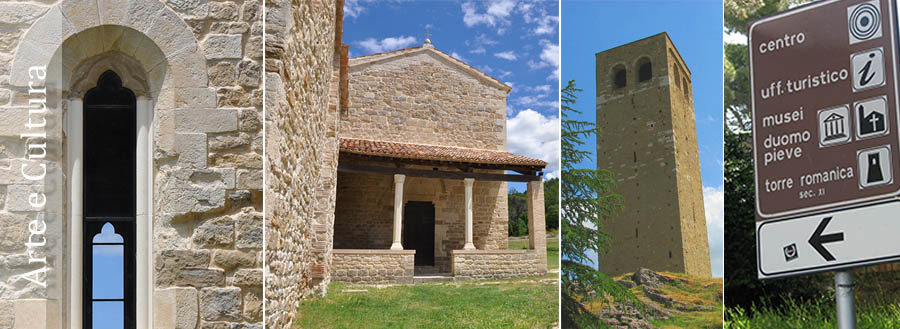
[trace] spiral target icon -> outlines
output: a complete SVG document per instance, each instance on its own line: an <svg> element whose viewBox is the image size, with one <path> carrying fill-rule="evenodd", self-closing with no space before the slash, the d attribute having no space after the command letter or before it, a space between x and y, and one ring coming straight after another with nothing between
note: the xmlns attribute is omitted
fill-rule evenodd
<svg viewBox="0 0 900 329"><path fill-rule="evenodd" d="M849 30L851 38L851 44L858 42L867 40L881 36L881 18L878 6L872 2L866 2L858 5L850 10L849 19Z"/></svg>

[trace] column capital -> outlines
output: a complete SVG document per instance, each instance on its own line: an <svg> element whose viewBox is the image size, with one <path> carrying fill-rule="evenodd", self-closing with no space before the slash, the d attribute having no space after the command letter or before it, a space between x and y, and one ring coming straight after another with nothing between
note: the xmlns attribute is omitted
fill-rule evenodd
<svg viewBox="0 0 900 329"><path fill-rule="evenodd" d="M394 176L394 180L395 184L403 184L405 180L406 175L402 174L395 174Z"/></svg>
<svg viewBox="0 0 900 329"><path fill-rule="evenodd" d="M474 183L475 179L473 178L464 178L464 184L465 182L466 186L470 186Z"/></svg>

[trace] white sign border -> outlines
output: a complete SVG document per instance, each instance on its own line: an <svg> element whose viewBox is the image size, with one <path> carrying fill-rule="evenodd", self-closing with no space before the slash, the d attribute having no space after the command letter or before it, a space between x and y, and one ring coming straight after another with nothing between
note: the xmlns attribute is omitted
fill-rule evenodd
<svg viewBox="0 0 900 329"><path fill-rule="evenodd" d="M817 213L765 221L756 223L757 267L757 273L758 279L768 279L789 277L851 268L875 265L892 262L900 260L900 254L892 256L864 259L841 263L816 266L800 269L784 271L769 274L764 272L762 269L760 247L760 234L761 228L765 225L804 217L823 216L837 212L829 210L824 212ZM892 203L900 203L900 199L890 199L885 201L841 209L841 211L845 211L879 205L884 205ZM802 242L808 243L804 238Z"/></svg>

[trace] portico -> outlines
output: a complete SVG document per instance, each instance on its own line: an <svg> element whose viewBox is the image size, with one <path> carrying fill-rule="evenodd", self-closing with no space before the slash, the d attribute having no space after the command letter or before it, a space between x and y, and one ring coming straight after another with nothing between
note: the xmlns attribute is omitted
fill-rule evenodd
<svg viewBox="0 0 900 329"><path fill-rule="evenodd" d="M413 274L427 274L440 273L457 277L472 277L474 272L464 272L465 267L482 266L477 272L487 277L501 277L511 275L485 262L477 263L475 259L500 259L505 258L526 259L518 266L533 267L525 273L546 272L541 171L547 163L507 152L440 146L341 138L338 166L338 182L335 218L333 280L373 283L397 282L411 283ZM529 198L531 250L507 251L506 185L508 181L528 183L528 195L541 196ZM535 260L544 260L543 267L539 269ZM365 268L372 268L374 273L367 272ZM520 269L509 273L524 272Z"/></svg>

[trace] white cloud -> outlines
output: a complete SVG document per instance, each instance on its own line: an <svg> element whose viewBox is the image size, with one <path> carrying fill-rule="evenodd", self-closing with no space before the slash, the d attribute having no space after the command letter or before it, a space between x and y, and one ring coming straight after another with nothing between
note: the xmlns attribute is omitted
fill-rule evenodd
<svg viewBox="0 0 900 329"><path fill-rule="evenodd" d="M517 105L521 105L523 107L533 108L537 107L548 108L557 108L559 104L554 100L548 100L547 94L540 94L535 96L521 96L514 99L514 101Z"/></svg>
<svg viewBox="0 0 900 329"><path fill-rule="evenodd" d="M382 52L404 48L416 43L417 39L411 36L402 36L398 37L391 37L385 38L379 41L373 38L369 38L362 41L356 42L359 46L368 51L374 53Z"/></svg>
<svg viewBox="0 0 900 329"><path fill-rule="evenodd" d="M376 2L376 1L383 2L387 2L383 0L345 0L344 7L344 17L354 18L358 17L365 11L367 3ZM392 0L389 2L394 2L398 3L403 2L408 0Z"/></svg>
<svg viewBox="0 0 900 329"><path fill-rule="evenodd" d="M513 75L513 72L500 69L498 69L499 73L498 78L503 79L504 79Z"/></svg>
<svg viewBox="0 0 900 329"><path fill-rule="evenodd" d="M532 32L537 35L550 34L554 33L558 24L558 20L559 20L557 16L543 16L538 22L538 26Z"/></svg>
<svg viewBox="0 0 900 329"><path fill-rule="evenodd" d="M743 34L736 32L729 33L726 29L724 32L723 30L723 38L725 43L729 43L746 45L747 41L747 36Z"/></svg>
<svg viewBox="0 0 900 329"><path fill-rule="evenodd" d="M515 61L517 58L516 54L512 51L507 51L503 52L495 53L494 56L503 59L513 61Z"/></svg>
<svg viewBox="0 0 900 329"><path fill-rule="evenodd" d="M716 277L722 277L724 273L724 192L723 186L717 187L704 186L703 191L707 228L712 274Z"/></svg>
<svg viewBox="0 0 900 329"><path fill-rule="evenodd" d="M482 54L486 53L486 49L482 46L475 48L469 51L470 53L477 54Z"/></svg>
<svg viewBox="0 0 900 329"><path fill-rule="evenodd" d="M466 62L467 62L467 60L459 54L457 52L453 52L452 51L451 56L461 61Z"/></svg>
<svg viewBox="0 0 900 329"><path fill-rule="evenodd" d="M560 163L559 157L560 145L560 119L555 116L546 117L530 108L519 112L514 117L507 119L507 151L513 153L543 160L549 164L544 171L546 179L559 177Z"/></svg>
<svg viewBox="0 0 900 329"><path fill-rule="evenodd" d="M508 18L514 9L516 4L514 0L496 0L487 4L486 12L480 13L479 12L476 4L472 2L463 3L461 7L464 15L463 20L467 27L471 27L482 24L493 27L499 24L509 24Z"/></svg>
<svg viewBox="0 0 900 329"><path fill-rule="evenodd" d="M541 40L540 43L542 50L539 57L540 61L529 60L527 63L529 67L533 70L551 67L554 69L552 74L546 79L551 80L558 80L560 73L560 46L547 40Z"/></svg>
<svg viewBox="0 0 900 329"><path fill-rule="evenodd" d="M345 0L343 12L345 17L349 17L354 18L359 16L364 10L364 8L360 0Z"/></svg>

